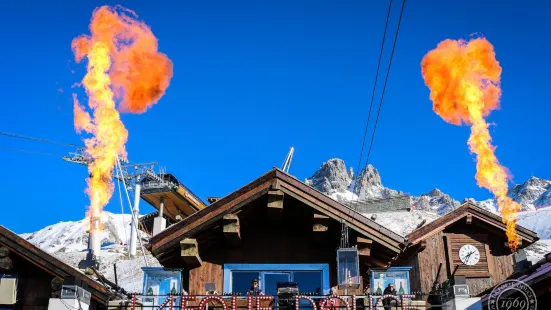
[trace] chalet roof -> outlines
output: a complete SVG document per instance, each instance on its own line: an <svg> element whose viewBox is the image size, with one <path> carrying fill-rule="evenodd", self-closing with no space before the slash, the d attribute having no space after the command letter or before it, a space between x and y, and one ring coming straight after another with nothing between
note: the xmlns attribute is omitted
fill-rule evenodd
<svg viewBox="0 0 551 310"><path fill-rule="evenodd" d="M47 253L37 247L6 228L0 225L0 245L7 247L11 252L22 257L24 259L55 277L62 279L73 277L85 283L88 287L93 299L104 303L107 299L107 289L99 283Z"/></svg>
<svg viewBox="0 0 551 310"><path fill-rule="evenodd" d="M483 209L470 202L466 202L458 208L422 227L408 234L408 240L411 245L417 244L422 240L444 230L447 227L468 216L469 215L496 228L506 231L506 226L503 222L501 217ZM516 229L518 236L528 243L523 245L528 245L539 240L536 233L517 224Z"/></svg>
<svg viewBox="0 0 551 310"><path fill-rule="evenodd" d="M179 247L179 241L193 234L206 228L215 221L222 219L224 215L234 212L247 204L268 193L271 189L275 188L315 209L319 212L331 218L338 220L344 219L350 228L386 247L395 253L399 253L405 244L405 238L380 225L318 191L277 168L273 169L243 187L220 199L203 209L175 224L153 237L146 246L155 256L167 252L172 248Z"/></svg>

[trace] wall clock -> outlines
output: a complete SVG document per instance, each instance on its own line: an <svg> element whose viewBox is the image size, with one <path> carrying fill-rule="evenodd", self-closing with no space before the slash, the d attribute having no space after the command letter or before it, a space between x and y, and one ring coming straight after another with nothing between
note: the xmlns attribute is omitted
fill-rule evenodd
<svg viewBox="0 0 551 310"><path fill-rule="evenodd" d="M479 262L480 258L480 253L478 249L474 246L470 244L464 244L459 250L459 257L461 261L462 262L466 265L472 266L477 264Z"/></svg>

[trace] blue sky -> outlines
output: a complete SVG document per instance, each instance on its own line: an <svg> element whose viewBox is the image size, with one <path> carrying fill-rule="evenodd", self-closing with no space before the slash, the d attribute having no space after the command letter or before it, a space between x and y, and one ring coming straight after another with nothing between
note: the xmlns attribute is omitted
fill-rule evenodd
<svg viewBox="0 0 551 310"><path fill-rule="evenodd" d="M310 175L328 158L339 157L356 170L388 4L384 1L157 1L105 2L89 1L7 2L0 12L2 47L0 130L78 144L81 138L73 130L71 85L81 80L85 72L84 64L74 64L70 43L75 36L86 33L93 8L105 4L121 4L133 10L150 26L159 40L159 49L170 57L174 64L174 76L166 94L154 108L141 115L124 114L122 118L129 131L128 151L130 160L139 162L156 160L200 196L225 196L283 161L290 146L296 147L290 173L302 180ZM460 200L465 197L490 198L489 192L476 186L474 160L466 145L470 129L447 124L435 114L419 69L422 57L442 40L464 38L474 33L483 33L494 46L502 68L502 109L491 114L489 121L495 123L491 130L499 160L511 170L517 183L522 183L533 174L539 177L551 179L548 157L551 147L548 136L550 49L551 28L548 21L549 5L542 1L409 1L406 6L370 162L380 171L384 185L418 195L437 187ZM65 156L72 148L0 136L0 166L3 172L0 185L2 195L0 223L19 233L33 231L56 222L83 219L88 200L84 193L86 167L64 162L60 157L12 152L4 149L15 148ZM394 0L388 37L393 38L401 3ZM390 39L386 46L380 81L384 79L391 48ZM120 212L117 192L106 210ZM375 98L377 104L382 87L381 83ZM142 212L152 211L142 203Z"/></svg>

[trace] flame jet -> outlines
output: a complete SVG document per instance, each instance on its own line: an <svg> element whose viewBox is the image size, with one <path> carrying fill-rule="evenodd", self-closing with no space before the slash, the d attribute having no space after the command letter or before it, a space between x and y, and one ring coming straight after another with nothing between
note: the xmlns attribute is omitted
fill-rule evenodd
<svg viewBox="0 0 551 310"><path fill-rule="evenodd" d="M502 69L495 56L494 48L487 39L482 37L469 40L445 40L439 43L436 48L428 52L424 57L421 63L423 79L430 90L430 98L433 103L433 110L446 122L457 125L465 124L471 126L471 132L468 142L469 150L476 155L476 179L478 185L487 189L495 195L503 221L507 225L506 233L510 249L514 252L518 248L519 238L516 232L517 214L521 206L507 196L508 190L508 182L512 177L507 168L501 165L495 155L496 147L492 145L492 140L485 117L489 115L491 111L498 109L501 94L500 79Z"/></svg>
<svg viewBox="0 0 551 310"><path fill-rule="evenodd" d="M77 62L81 62L85 57L88 59L87 72L82 81L88 97L88 107L81 105L74 93L74 125L77 133L85 132L91 135L85 142L87 154L93 158L93 162L88 166L90 176L87 180L88 187L86 192L90 199L90 205L87 215L90 219L90 249L97 253L99 249L100 233L102 229L100 222L103 207L109 202L114 190L112 175L117 158L126 159L127 155L125 145L128 138L128 132L120 118L119 110L124 112L143 113L163 96L173 75L173 66L171 61L166 55L159 52L157 40L147 25L138 20L134 12L119 6L115 7L103 6L96 9L93 13L89 27L91 34L79 36L73 40L71 46ZM92 116L86 109L91 110Z"/></svg>

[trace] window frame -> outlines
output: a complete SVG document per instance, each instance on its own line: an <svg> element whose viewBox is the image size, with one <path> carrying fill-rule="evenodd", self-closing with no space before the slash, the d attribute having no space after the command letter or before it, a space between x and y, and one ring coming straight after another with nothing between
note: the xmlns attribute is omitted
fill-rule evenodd
<svg viewBox="0 0 551 310"><path fill-rule="evenodd" d="M329 264L224 264L223 277L223 284L224 292L232 292L232 271L258 271L263 279L263 272L286 272L309 271L320 271L322 277L321 281L322 289L324 295L329 294L330 289L329 276ZM262 278L261 286L264 287L264 282Z"/></svg>

